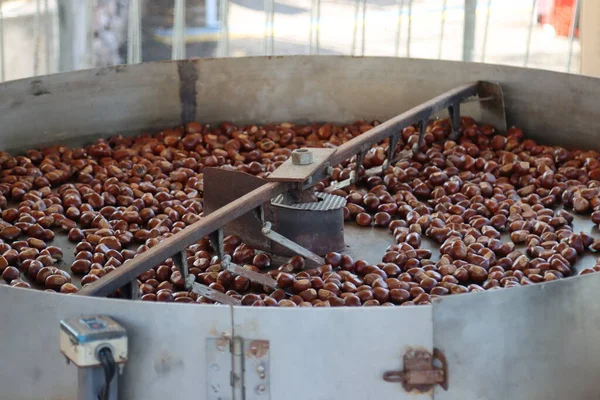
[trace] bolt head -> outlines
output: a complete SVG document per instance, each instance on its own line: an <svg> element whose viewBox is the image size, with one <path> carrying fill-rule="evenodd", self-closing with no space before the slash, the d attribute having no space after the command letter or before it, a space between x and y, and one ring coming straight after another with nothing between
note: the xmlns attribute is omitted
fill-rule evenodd
<svg viewBox="0 0 600 400"><path fill-rule="evenodd" d="M292 152L292 161L294 165L308 165L312 163L313 161L313 157L312 153L309 149L303 148L299 149L297 149Z"/></svg>
<svg viewBox="0 0 600 400"><path fill-rule="evenodd" d="M260 394L265 392L266 390L266 386L262 384L261 384L256 387L256 392Z"/></svg>

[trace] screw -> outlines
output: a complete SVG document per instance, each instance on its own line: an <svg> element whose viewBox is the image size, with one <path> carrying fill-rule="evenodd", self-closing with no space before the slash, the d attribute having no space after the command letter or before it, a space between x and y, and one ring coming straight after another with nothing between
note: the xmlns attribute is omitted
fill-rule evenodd
<svg viewBox="0 0 600 400"><path fill-rule="evenodd" d="M262 384L261 384L257 386L256 389L255 388L257 394L261 394L265 392L266 390L266 386Z"/></svg>
<svg viewBox="0 0 600 400"><path fill-rule="evenodd" d="M217 371L219 370L219 366L216 364L212 364L211 366L213 370Z"/></svg>
<svg viewBox="0 0 600 400"><path fill-rule="evenodd" d="M220 385L216 384L212 384L211 387L212 388L213 392L218 393L220 389Z"/></svg>
<svg viewBox="0 0 600 400"><path fill-rule="evenodd" d="M262 373L266 372L265 371L265 370L264 366L260 365L257 368L257 372Z"/></svg>

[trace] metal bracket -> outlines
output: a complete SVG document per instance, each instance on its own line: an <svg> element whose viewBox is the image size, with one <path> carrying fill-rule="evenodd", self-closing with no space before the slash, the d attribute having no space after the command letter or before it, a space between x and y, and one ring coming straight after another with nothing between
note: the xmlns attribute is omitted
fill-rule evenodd
<svg viewBox="0 0 600 400"><path fill-rule="evenodd" d="M124 298L132 300L138 300L141 296L141 295L138 284L137 283L137 279L136 279L132 281L131 281L122 287L121 288L121 293Z"/></svg>
<svg viewBox="0 0 600 400"><path fill-rule="evenodd" d="M324 259L305 248L290 240L276 232L271 229L272 225L267 221L263 226L262 232L265 236L279 244L310 260L319 265L325 264Z"/></svg>
<svg viewBox="0 0 600 400"><path fill-rule="evenodd" d="M173 256L173 260L185 282L184 284L186 289L191 290L192 286L195 281L195 276L189 274L189 268L187 260L187 255L186 250L184 250Z"/></svg>
<svg viewBox="0 0 600 400"><path fill-rule="evenodd" d="M450 117L452 133L451 132L450 139L455 141L459 138L460 134L460 102L455 104L448 107L448 112Z"/></svg>
<svg viewBox="0 0 600 400"><path fill-rule="evenodd" d="M241 304L241 301L233 297L227 295L211 288L203 284L197 283L193 283L191 287L193 292L197 294L222 304L235 306Z"/></svg>
<svg viewBox="0 0 600 400"><path fill-rule="evenodd" d="M245 394L244 399L249 400L255 399L260 400L265 400L270 399L270 346L269 341L265 340L243 339L243 382L245 389Z"/></svg>
<svg viewBox="0 0 600 400"><path fill-rule="evenodd" d="M427 123L429 119L429 117L421 120L419 124L420 131L417 143L412 147L413 154L418 154L422 146L427 127Z"/></svg>
<svg viewBox="0 0 600 400"><path fill-rule="evenodd" d="M236 264L231 262L231 257L227 254L222 261L221 266L228 271L232 273L243 277L252 281L271 288L276 289L277 287L277 282L269 276L256 272L246 269Z"/></svg>
<svg viewBox="0 0 600 400"><path fill-rule="evenodd" d="M220 260L223 256L223 229L219 229L209 234L209 240L216 253Z"/></svg>
<svg viewBox="0 0 600 400"><path fill-rule="evenodd" d="M231 339L225 336L218 338L206 338L206 345L207 379L207 400L229 400L233 399L232 386L232 379L233 361L231 348L232 344Z"/></svg>
<svg viewBox="0 0 600 400"><path fill-rule="evenodd" d="M404 371L387 371L383 373L383 378L386 382L401 383L405 390L409 392L415 390L419 392L424 392L428 391L438 384L445 390L448 390L447 369L447 362L445 357L440 350L434 348L433 355L425 350L414 350L410 349L403 357L404 363ZM434 366L434 361L438 361L441 365L441 367Z"/></svg>
<svg viewBox="0 0 600 400"><path fill-rule="evenodd" d="M207 338L206 343L207 378L207 400L230 400L234 399L257 400L270 400L270 344L268 340L248 339L237 337L232 338L225 336L217 338Z"/></svg>

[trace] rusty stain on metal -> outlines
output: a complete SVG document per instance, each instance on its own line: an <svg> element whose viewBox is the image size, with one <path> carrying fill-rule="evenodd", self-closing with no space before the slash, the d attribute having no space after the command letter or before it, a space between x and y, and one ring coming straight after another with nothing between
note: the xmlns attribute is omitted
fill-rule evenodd
<svg viewBox="0 0 600 400"><path fill-rule="evenodd" d="M448 390L447 369L447 362L443 353L439 349L434 349L433 355L426 350L420 349L408 349L403 358L404 362L404 371L386 371L383 375L383 379L387 382L393 382L402 383L403 388L408 392L415 391L419 393L424 393L430 391L438 383L444 390ZM434 361L438 361L441 365L441 367L434 366Z"/></svg>
<svg viewBox="0 0 600 400"><path fill-rule="evenodd" d="M223 351L227 350L230 346L230 338L228 334L224 333L216 340L216 346L217 350L222 351Z"/></svg>
<svg viewBox="0 0 600 400"><path fill-rule="evenodd" d="M262 358L268 353L269 349L269 341L263 340L254 340L250 342L250 343L246 352L247 356L253 358Z"/></svg>

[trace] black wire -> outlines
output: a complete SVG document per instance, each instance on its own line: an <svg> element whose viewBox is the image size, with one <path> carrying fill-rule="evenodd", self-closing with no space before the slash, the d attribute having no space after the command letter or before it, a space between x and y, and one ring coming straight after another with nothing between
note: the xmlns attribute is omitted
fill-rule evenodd
<svg viewBox="0 0 600 400"><path fill-rule="evenodd" d="M110 384L113 378L116 371L116 364L113 357L112 352L109 348L102 348L98 353L98 357L103 367L104 372L105 376L105 385L101 390L99 396L98 395L99 400L108 400L110 392Z"/></svg>

